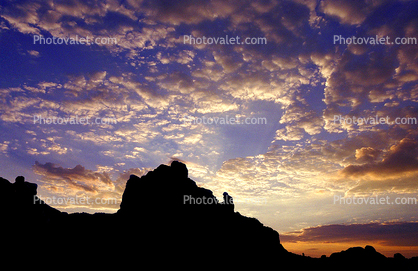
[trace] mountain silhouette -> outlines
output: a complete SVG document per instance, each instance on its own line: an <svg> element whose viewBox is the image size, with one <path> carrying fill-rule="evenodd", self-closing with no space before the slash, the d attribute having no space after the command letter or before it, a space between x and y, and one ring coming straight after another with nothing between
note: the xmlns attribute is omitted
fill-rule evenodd
<svg viewBox="0 0 418 271"><path fill-rule="evenodd" d="M417 265L417 259L406 259L399 253L393 258L387 258L369 245L364 248L353 248L318 259L297 255L287 251L280 242L279 234L271 228L264 225L255 218L246 217L235 211L232 196L225 192L221 203L210 190L197 186L195 182L189 178L186 165L174 160L170 166L162 165L141 177L131 175L127 182L119 210L113 214L96 213L96 214L62 212L46 204L37 197L37 184L26 182L22 176L17 177L14 184L0 177L0 212L4 227L1 231L7 251L3 258L15 264L28 264L32 267L35 263L54 262L67 267L100 268L110 268L131 267L146 264L156 268L160 267L209 268L261 268L284 267L285 263L293 267L311 268L316 266L327 269L341 263L347 266L363 265L408 268Z"/></svg>

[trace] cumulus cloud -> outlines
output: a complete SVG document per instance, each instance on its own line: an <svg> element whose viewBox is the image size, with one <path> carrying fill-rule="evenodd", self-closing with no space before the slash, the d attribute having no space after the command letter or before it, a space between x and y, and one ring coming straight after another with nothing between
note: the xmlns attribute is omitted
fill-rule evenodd
<svg viewBox="0 0 418 271"><path fill-rule="evenodd" d="M162 26L148 27L143 24L139 25L136 23L139 15L147 10L152 13L150 9L141 9L137 10L129 5L122 4L117 1L92 1L88 3L76 0L63 2L57 1L23 1L16 5L9 5L3 11L1 16L9 22L12 27L25 34L41 34L41 31L47 32L53 36L61 38L75 37L105 38L103 39L111 38L115 39L117 43L97 43L98 46L104 46L113 52L130 51L129 56L133 57L137 55L137 50L150 49L154 48L159 40L163 39L174 29L169 27ZM106 17L110 14L118 18L120 23L117 25L108 25ZM155 25L153 21L149 24Z"/></svg>
<svg viewBox="0 0 418 271"><path fill-rule="evenodd" d="M64 168L58 165L49 162L44 164L42 164L36 161L33 167L34 172L42 176L47 184L48 184L50 189L54 189L63 185L67 185L70 190L82 190L93 193L97 193L106 187L106 189L113 189L114 186L108 174L106 173L100 173L89 170L80 165L78 165L73 168Z"/></svg>
<svg viewBox="0 0 418 271"><path fill-rule="evenodd" d="M368 14L377 6L378 6L380 1L351 0L342 0L334 1L329 0L329 1L321 1L321 7L324 13L328 15L333 16L339 19L342 23L347 24L355 25L360 24L366 19Z"/></svg>
<svg viewBox="0 0 418 271"><path fill-rule="evenodd" d="M366 155L371 158L365 158L370 162L360 165L350 165L344 168L341 172L344 176L351 177L360 177L370 175L375 178L379 179L394 178L404 175L416 173L418 170L418 144L415 139L403 138L398 144L391 146L381 161L375 162L369 160L378 154L372 149L361 149L356 153L356 157L362 158Z"/></svg>
<svg viewBox="0 0 418 271"><path fill-rule="evenodd" d="M35 25L40 21L37 14L37 10L42 6L38 3L34 3L24 2L13 6L6 7L1 16L7 20L12 26L16 28L21 32L25 34L39 34L39 29L31 25Z"/></svg>
<svg viewBox="0 0 418 271"><path fill-rule="evenodd" d="M53 163L48 162L44 164L37 162L33 165L33 170L37 175L41 176L43 185L38 192L38 196L47 202L51 200L51 205L59 209L69 209L77 211L81 210L86 211L96 210L113 212L118 211L127 180L131 174L141 176L147 173L151 169L147 168L132 168L125 170L120 170L120 165L116 165L112 167L97 165L97 171L84 168L84 166L78 165L73 168L65 168Z"/></svg>
<svg viewBox="0 0 418 271"><path fill-rule="evenodd" d="M355 155L356 160L360 162L374 162L379 156L382 151L381 150L377 150L371 147L363 147L361 148L356 150Z"/></svg>
<svg viewBox="0 0 418 271"><path fill-rule="evenodd" d="M279 129L276 133L276 137L275 140L299 140L303 138L304 132L310 135L315 135L320 133L324 124L322 118L315 112L308 107L299 104L295 102L295 103L287 107L283 115L280 120L280 124L286 124L286 128Z"/></svg>
<svg viewBox="0 0 418 271"><path fill-rule="evenodd" d="M276 135L274 139L274 140L295 141L300 140L302 139L304 134L303 129L295 126L291 126L289 125L285 127L287 128L283 128L276 131Z"/></svg>
<svg viewBox="0 0 418 271"><path fill-rule="evenodd" d="M338 159L332 159L337 155L329 150L331 146L324 142L316 142L316 144L311 144L305 148L301 146L292 147L273 145L268 152L259 155L232 159L225 161L217 172L212 185L219 190L225 190L231 192L231 195L236 195L240 197L262 197L274 201L280 198L285 198L304 195L307 199L323 190L330 191L342 189L345 185L333 184L333 174L336 174L341 167ZM324 159L325 156L330 159Z"/></svg>
<svg viewBox="0 0 418 271"><path fill-rule="evenodd" d="M158 1L153 1L144 5L148 10L150 17L156 20L176 25L179 25L180 23L195 24L199 23L205 20L213 20L216 18L226 17L238 8L234 3L234 1L209 1L211 2L203 1L193 1L177 2L160 0Z"/></svg>

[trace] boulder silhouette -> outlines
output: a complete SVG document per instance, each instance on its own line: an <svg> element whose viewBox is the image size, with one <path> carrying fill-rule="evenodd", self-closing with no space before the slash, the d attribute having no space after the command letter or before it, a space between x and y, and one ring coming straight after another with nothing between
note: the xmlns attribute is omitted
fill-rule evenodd
<svg viewBox="0 0 418 271"><path fill-rule="evenodd" d="M355 259L359 261L375 261L381 260L386 258L385 256L377 252L374 247L368 245L364 248L360 247L353 247L343 251L331 254L330 257L331 259L348 258Z"/></svg>

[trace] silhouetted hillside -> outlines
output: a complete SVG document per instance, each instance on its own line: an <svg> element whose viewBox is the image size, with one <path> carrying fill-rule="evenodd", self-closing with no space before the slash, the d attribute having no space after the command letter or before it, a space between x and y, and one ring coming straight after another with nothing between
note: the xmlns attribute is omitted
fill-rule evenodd
<svg viewBox="0 0 418 271"><path fill-rule="evenodd" d="M225 192L222 202L217 199L210 190L198 187L194 181L188 178L188 170L184 164L175 161L169 166L163 165L141 177L131 175L127 182L119 212L112 214L90 214L82 213L68 214L55 209L39 200L33 200L37 193L37 185L24 180L20 175L13 184L0 177L0 203L2 220L6 226L2 231L4 243L8 251L4 258L17 263L41 263L51 261L58 262L64 266L80 266L114 268L148 264L160 266L199 267L229 267L240 268L277 266L279 270L286 263L299 267L309 267L314 266L330 268L337 263L359 264L360 262L376 266L412 266L416 261L404 259L401 255L393 259L388 259L369 246L365 248L351 248L346 251L332 254L329 258L314 259L293 254L286 251L280 243L279 233L265 226L256 219L243 216L234 210L233 198Z"/></svg>

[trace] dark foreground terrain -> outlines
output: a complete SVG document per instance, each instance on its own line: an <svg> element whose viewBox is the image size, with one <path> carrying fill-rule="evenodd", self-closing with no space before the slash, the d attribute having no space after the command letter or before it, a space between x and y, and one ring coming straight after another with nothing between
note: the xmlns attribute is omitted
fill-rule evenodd
<svg viewBox="0 0 418 271"><path fill-rule="evenodd" d="M320 259L300 256L289 252L281 245L278 233L255 219L244 216L234 210L233 199L225 192L223 202L218 201L210 190L198 187L194 181L188 178L188 170L184 164L175 161L169 166L163 165L141 177L131 175L126 185L120 208L116 214L91 214L81 213L67 214L51 207L39 200L33 200L37 193L37 185L26 181L19 176L14 184L0 177L1 235L3 250L2 256L3 264L9 263L19 266L59 268L117 268L154 269L179 267L188 269L231 268L266 268L275 270L294 268L319 268L331 270L341 267L365 270L380 268L393 268L409 270L418 266L418 258L405 259L400 254L393 258L388 258L378 252L371 246L352 248ZM195 204L203 201L207 204Z"/></svg>

